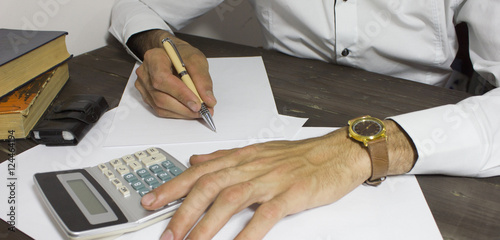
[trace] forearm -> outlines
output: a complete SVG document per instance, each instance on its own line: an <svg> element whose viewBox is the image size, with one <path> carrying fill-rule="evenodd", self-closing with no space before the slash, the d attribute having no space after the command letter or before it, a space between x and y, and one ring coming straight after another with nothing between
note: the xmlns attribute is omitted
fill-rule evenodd
<svg viewBox="0 0 500 240"><path fill-rule="evenodd" d="M187 44L187 43L175 37L174 35L167 31L159 29L153 29L155 30L150 30L134 34L129 39L126 44L131 51L138 57L142 60L144 60L144 54L149 50L155 48L163 48L161 41L165 38L170 38L174 41L176 45Z"/></svg>

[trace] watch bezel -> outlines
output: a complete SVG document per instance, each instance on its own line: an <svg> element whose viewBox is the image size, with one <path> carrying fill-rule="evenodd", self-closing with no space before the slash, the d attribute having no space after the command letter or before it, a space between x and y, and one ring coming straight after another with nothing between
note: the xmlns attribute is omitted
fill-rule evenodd
<svg viewBox="0 0 500 240"><path fill-rule="evenodd" d="M364 116L348 121L349 128L349 136L354 139L360 142L363 142L366 147L368 142L379 138L386 137L385 132L386 134L386 130L385 125L382 120L379 119L368 115ZM376 134L368 136L359 134L353 129L355 125L361 122L368 122L370 121L375 122L381 126L381 130Z"/></svg>

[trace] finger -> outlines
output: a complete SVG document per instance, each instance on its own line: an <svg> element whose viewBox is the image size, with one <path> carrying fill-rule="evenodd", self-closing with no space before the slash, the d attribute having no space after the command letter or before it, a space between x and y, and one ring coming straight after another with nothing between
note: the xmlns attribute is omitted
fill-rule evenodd
<svg viewBox="0 0 500 240"><path fill-rule="evenodd" d="M200 117L200 114L198 112L194 112L188 108L183 104L173 97L166 93L154 90L150 91L153 104L151 104L158 116L163 117L175 118L190 119L195 119Z"/></svg>
<svg viewBox="0 0 500 240"><path fill-rule="evenodd" d="M199 100L197 96L186 86L178 76L173 74L170 72L155 71L157 72L152 72L151 77L150 75L151 87L154 89L168 94L172 96L180 102L189 107L188 102L193 102L199 104ZM199 108L197 109L190 109L196 113L199 109Z"/></svg>
<svg viewBox="0 0 500 240"><path fill-rule="evenodd" d="M143 83L138 79L137 79L134 85L135 87L139 92L140 93L143 100L146 103L152 107L154 106L154 104L149 93L145 88L143 85Z"/></svg>
<svg viewBox="0 0 500 240"><path fill-rule="evenodd" d="M181 206L174 215L167 228L174 233L174 236L183 237L196 223L209 206L211 205L210 209L207 213L193 230L192 233L195 239L199 236L207 237L215 235L218 231L235 213L248 206L256 202L261 202L269 200L274 193L279 192L280 185L279 181L271 182L265 182L265 186L261 186L263 182L255 178L260 176L270 169L256 169L253 167L249 168L244 165L239 165L254 148L242 148L244 149L224 150L212 153L209 157L219 157L212 161L205 162L195 166L202 166L208 163L217 162L230 162L231 167L226 167L221 170L204 175L195 184ZM260 188L255 185L261 184ZM255 179L250 182L249 179Z"/></svg>
<svg viewBox="0 0 500 240"><path fill-rule="evenodd" d="M190 233L187 239L199 239L204 238L211 239L229 220L233 215L245 208L259 200L257 200L263 193L258 191L264 188L257 187L254 181L248 181L227 188L222 191L211 206L207 212Z"/></svg>
<svg viewBox="0 0 500 240"><path fill-rule="evenodd" d="M192 155L189 160L191 165L191 166L204 162L212 160L218 158L226 156L237 150L235 149L230 149L228 150L219 150L209 154Z"/></svg>
<svg viewBox="0 0 500 240"><path fill-rule="evenodd" d="M213 90L213 83L210 75L208 69L208 63L205 56L201 52L200 54L191 56L190 60L190 64L187 64L187 70L191 76L198 92L200 96L203 100L207 106L207 107L212 108L216 105L217 101L214 95Z"/></svg>
<svg viewBox="0 0 500 240"><path fill-rule="evenodd" d="M237 235L235 239L262 239L272 228L275 225L283 218L293 212L290 211L291 205L296 204L293 200L299 198L294 194L290 194L290 192L286 192L281 195L277 196L269 201L264 203L258 207L252 218L245 228Z"/></svg>
<svg viewBox="0 0 500 240"><path fill-rule="evenodd" d="M178 237L185 236L216 198L222 190L238 182L243 182L247 180L248 174L244 174L235 168L225 168L223 170L207 174L203 176L198 180L184 200L183 203L173 216L167 227L169 229L174 233L174 236Z"/></svg>
<svg viewBox="0 0 500 240"><path fill-rule="evenodd" d="M141 94L142 97L145 102L152 107L156 114L161 117L175 118L190 119L198 118L199 114L192 111L185 106L167 93L162 92L154 88L149 81L144 79L149 79L148 72L146 68L146 64L143 64L136 70L138 77L135 83L135 86Z"/></svg>
<svg viewBox="0 0 500 240"><path fill-rule="evenodd" d="M198 111L201 107L200 101L196 95L176 76L169 73L163 73L159 71L151 74L150 79L150 89L146 89L151 92L153 99L156 105L162 108L167 108L182 115L186 115L186 113L199 117Z"/></svg>
<svg viewBox="0 0 500 240"><path fill-rule="evenodd" d="M140 93L144 102L148 104L152 108L156 115L167 118L188 119L193 119L198 117L198 114L191 111L184 106L176 100L170 96L164 93L159 92L155 90L150 90L154 94L160 94L164 96L158 96L157 99L162 98L169 98L166 100L159 101L165 103L160 103L164 107L159 107L151 95L149 91L146 90L141 81L137 80L135 83L136 88ZM171 107L173 111L166 109L169 105L177 107ZM182 112L181 114L177 113L175 109L181 109L177 112ZM172 103L166 103L170 101Z"/></svg>
<svg viewBox="0 0 500 240"><path fill-rule="evenodd" d="M141 203L145 209L154 210L160 208L173 201L187 195L191 190L198 179L203 176L209 173L215 172L221 169L227 168L235 165L236 163L228 159L224 159L215 159L212 161L208 161L202 164L190 167L178 176L156 188L142 198Z"/></svg>

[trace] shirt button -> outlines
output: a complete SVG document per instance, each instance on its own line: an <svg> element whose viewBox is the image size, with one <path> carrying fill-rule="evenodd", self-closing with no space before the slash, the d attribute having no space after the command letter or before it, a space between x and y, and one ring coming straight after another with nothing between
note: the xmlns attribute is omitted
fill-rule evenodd
<svg viewBox="0 0 500 240"><path fill-rule="evenodd" d="M342 50L344 51L341 52L341 55L345 57L346 56L348 56L350 52L349 49L346 48Z"/></svg>

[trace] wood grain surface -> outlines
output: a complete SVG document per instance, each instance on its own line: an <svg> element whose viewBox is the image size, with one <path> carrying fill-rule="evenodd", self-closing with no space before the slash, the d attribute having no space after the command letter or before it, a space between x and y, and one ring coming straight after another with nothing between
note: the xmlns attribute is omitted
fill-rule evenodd
<svg viewBox="0 0 500 240"><path fill-rule="evenodd" d="M428 108L445 104L453 104L469 96L462 92L422 84L319 61L296 58L272 51L182 34L177 34L204 52L207 57L225 57L262 56L271 85L279 113L292 116L309 118L305 126L343 127L350 118L368 114L381 118ZM417 176L418 181L444 239L500 239L500 177L480 179L440 176ZM73 58L70 62L70 80L57 99L64 99L73 94L91 93L104 95L111 107L117 106L128 78L135 62L115 40L110 40L108 46L96 50ZM0 226L0 238L7 235L9 239L30 239L25 235L18 232L14 234L6 231L7 225L4 221ZM17 139L16 144L18 154L36 145L30 140ZM7 160L6 142L0 142L0 161Z"/></svg>

